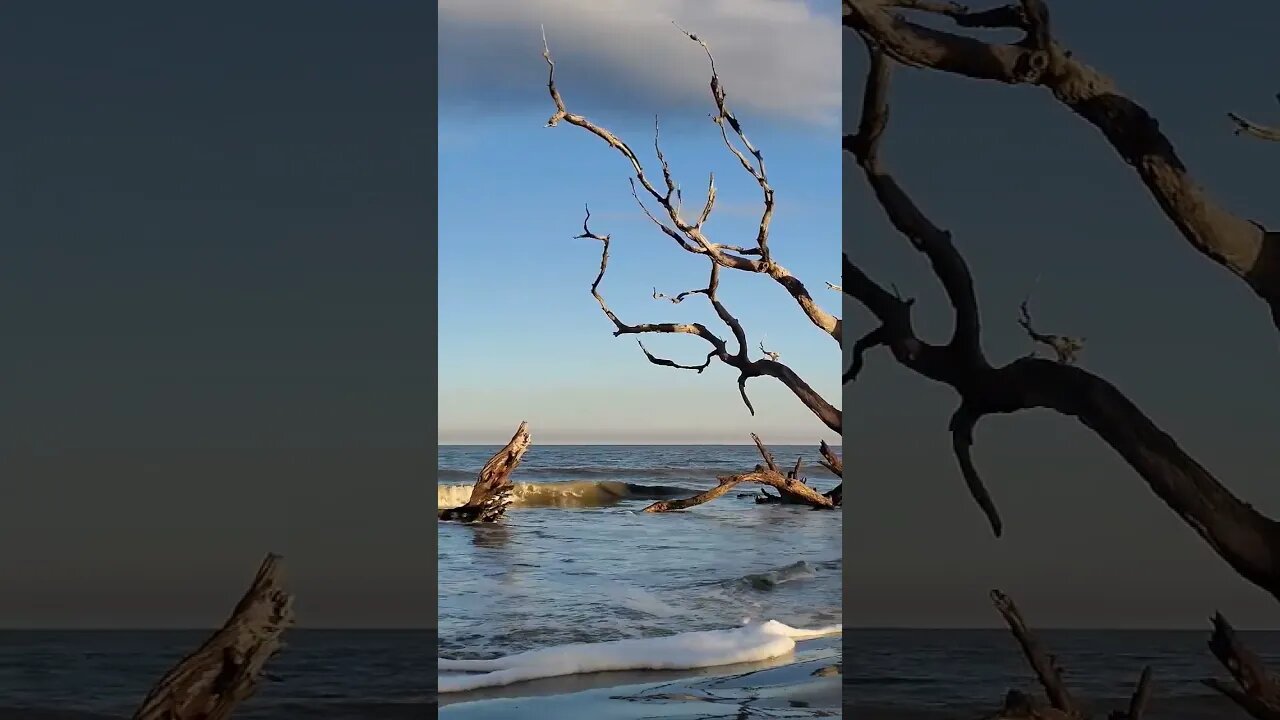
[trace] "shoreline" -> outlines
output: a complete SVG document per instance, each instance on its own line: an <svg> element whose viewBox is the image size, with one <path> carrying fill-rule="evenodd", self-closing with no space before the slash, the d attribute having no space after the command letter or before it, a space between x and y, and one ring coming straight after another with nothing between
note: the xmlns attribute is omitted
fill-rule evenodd
<svg viewBox="0 0 1280 720"><path fill-rule="evenodd" d="M492 720L520 716L628 718L705 715L714 711L730 715L745 706L758 710L785 710L788 717L828 717L841 710L842 675L824 669L841 662L841 637L835 636L798 643L796 653L764 661L684 670L603 672L542 679L493 688L438 695L438 716L467 720Z"/></svg>

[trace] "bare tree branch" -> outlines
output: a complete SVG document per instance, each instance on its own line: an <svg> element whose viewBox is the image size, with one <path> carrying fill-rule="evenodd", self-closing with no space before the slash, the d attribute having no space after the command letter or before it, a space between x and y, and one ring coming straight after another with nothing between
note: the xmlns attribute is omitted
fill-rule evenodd
<svg viewBox="0 0 1280 720"><path fill-rule="evenodd" d="M779 495L773 502L807 505L815 509L832 509L841 505L841 496L834 490L827 494L820 493L809 486L799 476L802 458L797 459L794 469L784 475L777 465L773 455L756 434L752 433L752 438L764 462L749 473L719 477L717 486L687 498L658 501L645 508L642 512L655 513L682 510L708 502L724 495L739 484L754 483L773 487L779 491ZM834 456L824 442L820 450L825 458Z"/></svg>
<svg viewBox="0 0 1280 720"><path fill-rule="evenodd" d="M992 367L983 356L977 339L956 342L978 326L970 272L946 233L921 233L919 227L935 227L923 219L910 223L901 220L924 217L899 186L885 173L875 155L875 136L845 142L846 149L855 152L884 209L915 248L930 258L932 269L946 289L958 313L952 342L941 347L918 339L911 322L911 302L898 299L847 257L844 261L844 289L879 321L880 327L858 344L864 349L877 345L886 345L900 364L925 377L952 387L960 396L962 409L951 425L957 453L971 491L996 531L999 519L968 456L971 429L981 416L1043 407L1080 421L1128 462L1150 488L1242 576L1280 599L1280 531L1278 524L1235 496L1115 387L1099 377L1071 365L1032 357L1022 358L1001 367ZM873 62L867 83L885 83L888 77L881 63ZM863 119L876 118L879 108L863 108ZM880 88L868 88L867 97L884 97Z"/></svg>
<svg viewBox="0 0 1280 720"><path fill-rule="evenodd" d="M708 46L697 36L682 30L691 39L702 47L710 62L712 96L718 112L713 118L719 126L726 146L761 188L763 200L760 220L754 248L747 248L715 243L706 235L703 228L713 209L716 194L713 177L709 181L707 199L696 221L690 222L683 216L676 196L678 186L672 178L667 161L658 150L666 191L661 191L651 182L635 152L615 134L580 115L569 112L555 84L555 69L544 33L544 58L548 66L548 89L556 109L546 125L553 127L563 121L582 128L602 139L627 159L634 173L633 182L666 213L669 223L660 222L644 205L637 190L633 192L648 216L685 251L709 256L713 262L723 267L766 275L783 287L799 305L812 324L840 343L841 337L841 321L818 304L801 281L773 259L769 243L769 231L775 208L774 191L769 183L762 153L748 140L740 122L728 107L725 93ZM730 130L746 152L739 149L729 134Z"/></svg>
<svg viewBox="0 0 1280 720"><path fill-rule="evenodd" d="M1280 141L1280 128L1264 126L1250 121L1234 113L1228 113L1228 116L1236 126L1235 135L1246 134L1257 138L1270 141ZM1280 100L1280 95L1277 95L1277 100Z"/></svg>
<svg viewBox="0 0 1280 720"><path fill-rule="evenodd" d="M1218 205L1195 181L1156 120L1147 110L1122 94L1109 78L1075 58L1051 37L1046 4L1041 0L1022 0L1019 4L975 14L949 3L917 2L883 2L879 0L843 0L843 23L899 63L1009 84L1027 83L1050 89L1054 98L1100 130L1118 154L1133 167L1159 206L1194 248L1243 279L1270 308L1274 324L1280 329L1280 233L1270 231ZM1014 44L989 43L967 36L938 30L905 20L894 8L929 10L950 18L963 27L1011 27L1026 30L1026 38Z"/></svg>
<svg viewBox="0 0 1280 720"><path fill-rule="evenodd" d="M746 390L747 380L765 375L779 380L829 428L839 433L841 429L841 412L824 398L788 366L778 361L775 353L764 352L769 357L753 360L748 355L749 344L742 324L718 298L720 264L713 260L709 263L710 273L707 288L683 292L671 299L654 289L654 299L667 299L677 303L692 295L702 295L706 297L720 320L730 329L737 347L731 352L727 341L700 323L651 323L632 325L623 322L609 307L600 291L600 286L607 271L611 239L609 235L596 233L590 227L590 210L586 207L582 233L575 238L596 240L601 243L601 260L598 272L591 285L591 293L605 315L614 326L614 337L629 334L684 334L699 337L712 347L701 365L690 365L655 356L641 344L641 350L651 364L700 372L708 367L712 359L717 359L739 371L738 386L743 402L754 416L755 411Z"/></svg>
<svg viewBox="0 0 1280 720"><path fill-rule="evenodd" d="M1260 658L1245 646L1223 615L1217 613L1212 620L1214 630L1209 643L1210 650L1232 675L1238 687L1217 679L1208 679L1203 683L1228 697L1257 720L1280 720L1280 683L1267 669Z"/></svg>
<svg viewBox="0 0 1280 720"><path fill-rule="evenodd" d="M1084 347L1085 338L1078 338L1040 333L1035 330L1029 308L1029 298L1023 300L1020 306L1020 315L1018 322L1033 342L1044 344L1054 351L1057 362L1065 364L1075 364L1079 353Z"/></svg>

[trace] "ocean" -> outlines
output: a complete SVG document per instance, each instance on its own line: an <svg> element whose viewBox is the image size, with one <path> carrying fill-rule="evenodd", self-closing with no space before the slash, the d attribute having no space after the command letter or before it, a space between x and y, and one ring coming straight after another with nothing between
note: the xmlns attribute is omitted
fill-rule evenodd
<svg viewBox="0 0 1280 720"><path fill-rule="evenodd" d="M844 716L870 720L977 720L991 715L1009 688L1039 692L1010 635L1003 630L844 630ZM245 720L288 720L313 717L328 720L425 720L436 713L428 693L434 681L433 634L429 631L351 631L298 629L286 635L287 646L267 668L272 678L236 716ZM155 679L206 636L205 631L0 631L0 718L20 720L99 720L127 718ZM1123 706L1143 665L1153 665L1155 694L1149 720L1238 720L1246 716L1199 682L1205 677L1226 677L1205 646L1207 631L1162 631L1049 630L1036 633L1059 659L1074 694L1100 711ZM562 711L614 706L633 689L595 688L586 678L578 684L553 688L575 693L516 702L512 696L538 694L527 690L490 693L495 700L455 703L444 708L444 716L458 718L502 718L504 710L548 708L543 717L560 717ZM1241 632L1246 641L1276 668L1280 668L1280 632ZM671 673L700 688L741 670ZM738 717L739 706L702 704L691 717ZM570 718L667 716L650 702L638 714L562 715ZM798 653L798 660L829 658L832 643L818 643ZM754 688L788 667L750 668ZM623 684L651 686L654 677L618 673ZM791 685L809 675L805 670L783 678ZM757 699L753 718L771 716ZM717 688L716 696L740 703L729 690Z"/></svg>
<svg viewBox="0 0 1280 720"><path fill-rule="evenodd" d="M645 514L638 512L656 499L687 496L716 485L716 476L749 471L761 461L754 446L539 446L535 444L513 476L515 503L501 522L483 527L440 522L438 533L439 656L448 659L485 658L576 643L669 636L679 633L731 629L745 621L775 620L795 628L817 628L841 623L841 545L843 512L754 503L759 486L740 486L721 498L679 513ZM443 507L463 503L479 469L497 447L441 446L437 498ZM820 491L834 487L838 480L816 463L817 447L771 447L780 465L791 467L799 456L809 460L801 473ZM442 713L471 717L476 710L457 706L483 698L511 697L531 691L529 684L441 695ZM634 672L623 677L563 678L536 692L557 693L606 683L670 681L672 673ZM839 661L839 637L800 642L797 658ZM584 717L605 717L617 711L603 694L600 706L574 707ZM500 717L515 707L485 704L483 717Z"/></svg>
<svg viewBox="0 0 1280 720"><path fill-rule="evenodd" d="M395 720L430 717L433 713L434 632L422 630L393 630L361 631L293 629L285 634L285 647L265 668L271 678L263 682L257 695L241 707L235 716L244 720L293 720L297 718L320 718L326 720ZM152 685L175 663L206 640L209 630L110 631L0 631L0 717L27 720L97 720L129 718Z"/></svg>
<svg viewBox="0 0 1280 720"><path fill-rule="evenodd" d="M974 720L993 715L1008 689L1018 689L1044 697L1011 634L1005 630L845 630L844 688L848 717L890 720ZM1200 681L1212 677L1230 679L1208 650L1209 629L1201 630L1034 630L1039 640L1057 659L1072 695L1102 719L1111 711L1125 708L1144 665L1153 667L1153 697L1145 720L1239 720L1247 715ZM1275 669L1280 669L1280 632L1239 631L1245 642Z"/></svg>

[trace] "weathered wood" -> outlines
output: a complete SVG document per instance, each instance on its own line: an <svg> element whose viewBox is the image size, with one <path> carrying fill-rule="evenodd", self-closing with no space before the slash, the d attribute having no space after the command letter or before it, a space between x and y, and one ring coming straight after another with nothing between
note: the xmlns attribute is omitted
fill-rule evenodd
<svg viewBox="0 0 1280 720"><path fill-rule="evenodd" d="M872 58L858 135L845 138L844 148L855 155L889 220L930 263L956 314L952 337L946 344L929 344L914 333L911 304L870 277L846 255L843 259L843 289L868 309L881 325L857 343L848 379L852 383L862 367L860 355L876 346L886 346L900 364L926 378L952 387L960 397L960 405L952 419L953 448L967 487L998 536L1002 526L997 510L970 456L974 427L983 416L1044 407L1081 422L1120 455L1161 499L1242 576L1280 599L1280 565L1273 561L1280 549L1278 524L1236 496L1162 430L1114 385L1076 366L1038 358L1022 358L1002 366L992 366L982 349L978 305L971 272L949 233L935 226L883 166L877 150L886 122L889 67L879 46L870 47Z"/></svg>
<svg viewBox="0 0 1280 720"><path fill-rule="evenodd" d="M997 609L1005 620L1020 646L1026 659L1036 675L1052 707L1071 717L1084 717L1063 680L1053 657L1047 653L1025 623L1012 600L998 590L992 590L991 598Z"/></svg>
<svg viewBox="0 0 1280 720"><path fill-rule="evenodd" d="M1036 85L1049 89L1053 98L1099 130L1112 148L1136 173L1156 203L1189 244L1207 258L1238 276L1268 305L1276 328L1280 323L1280 232L1269 231L1248 217L1234 213L1211 197L1196 181L1155 117L1145 108L1125 95L1111 79L1083 61L1054 39L1045 0L1024 0L993 10L971 12L957 3L911 3L911 8L944 15L961 27L1003 27L1024 30L1027 37L1016 43L996 43L911 22L894 11L904 3L886 3L879 0L843 0L843 24L901 64L1003 83ZM1260 137L1266 137L1268 129L1249 123Z"/></svg>
<svg viewBox="0 0 1280 720"><path fill-rule="evenodd" d="M176 665L154 686L133 716L133 720L225 720L231 716L237 705L253 695L266 662L281 648L281 634L293 623L292 596L281 587L280 557L273 554L266 557L253 582L224 625L199 648Z"/></svg>
<svg viewBox="0 0 1280 720"><path fill-rule="evenodd" d="M487 462L480 472L468 501L458 508L438 509L438 519L446 521L479 522L494 522L503 515L510 504L510 493L513 486L510 477L531 445L531 437L526 420L520 424L510 441Z"/></svg>
<svg viewBox="0 0 1280 720"><path fill-rule="evenodd" d="M1152 668L1147 665L1143 670L1131 698L1127 711L1116 711L1109 716L1109 720L1141 720L1147 708L1152 692L1151 680Z"/></svg>
<svg viewBox="0 0 1280 720"><path fill-rule="evenodd" d="M821 441L819 451L822 459L818 462L839 478L843 479L843 469L842 458L834 453L825 441ZM824 494L836 506L842 505L842 490L843 482Z"/></svg>
<svg viewBox="0 0 1280 720"><path fill-rule="evenodd" d="M1257 720L1280 720L1280 682L1269 672L1260 658L1245 646L1223 615L1219 613L1213 617L1213 632L1209 641L1210 650L1232 675L1238 687L1217 679L1207 679L1203 683L1228 697Z"/></svg>
<svg viewBox="0 0 1280 720"><path fill-rule="evenodd" d="M765 464L757 465L754 471L737 475L719 477L717 486L687 498L658 501L645 508L642 512L655 513L687 509L713 500L727 493L739 484L752 483L773 487L779 491L779 496L770 495L762 489L763 497L757 496L756 503L772 503L808 505L816 509L831 509L840 505L839 501L817 491L807 485L799 475L803 458L797 458L794 468L784 475L778 467L773 456L758 435L752 432L751 437ZM823 442L822 447L826 453L835 456Z"/></svg>

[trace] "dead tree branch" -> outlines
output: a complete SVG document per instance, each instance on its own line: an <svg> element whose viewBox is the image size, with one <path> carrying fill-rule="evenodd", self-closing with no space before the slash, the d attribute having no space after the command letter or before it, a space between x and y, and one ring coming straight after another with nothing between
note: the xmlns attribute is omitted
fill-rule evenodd
<svg viewBox="0 0 1280 720"><path fill-rule="evenodd" d="M587 208L581 234L575 237L599 241L602 245L600 269L591 286L591 292L605 315L614 325L614 337L629 334L682 334L696 336L712 346L702 365L687 365L656 356L640 345L646 357L652 364L701 372L715 359L739 371L738 385L743 402L754 416L754 409L745 389L748 379L764 376L772 377L781 382L830 429L840 432L842 422L841 411L824 398L787 365L771 357L751 360L746 333L741 323L718 298L720 263L710 262L710 276L706 288L684 292L677 296L702 295L706 297L718 317L730 330L736 347L732 351L728 342L701 323L648 323L632 325L623 322L609 307L599 289L607 269L611 237L590 230L590 212Z"/></svg>
<svg viewBox="0 0 1280 720"><path fill-rule="evenodd" d="M509 497L513 486L510 477L531 445L531 439L527 421L520 424L510 441L487 462L480 472L468 501L460 507L438 510L438 519L445 521L480 522L494 522L502 516L511 502Z"/></svg>
<svg viewBox="0 0 1280 720"><path fill-rule="evenodd" d="M928 379L952 387L962 400L951 426L955 451L970 491L997 535L1002 531L998 513L969 455L974 427L983 416L1035 408L1047 408L1083 423L1125 460L1150 488L1242 576L1280 599L1280 527L1233 494L1111 383L1078 367L1039 358L1021 358L1001 367L993 367L982 352L978 331L978 307L970 272L949 234L937 229L884 169L877 156L877 144L888 115L886 96L889 77L887 58L874 44L869 47L872 59L862 119L859 135L845 139L844 147L855 155L887 216L917 251L926 256L957 313L951 342L942 346L920 340L913 330L910 301L904 301L871 278L848 257L844 257L844 291L871 312L880 326L855 346L855 356L877 346L886 346L901 365Z"/></svg>
<svg viewBox="0 0 1280 720"><path fill-rule="evenodd" d="M280 649L282 633L293 623L292 596L281 587L280 556L267 555L253 582L224 625L198 649L174 666L151 690L133 716L133 720L228 720L239 704L253 695L266 662Z"/></svg>
<svg viewBox="0 0 1280 720"><path fill-rule="evenodd" d="M1250 121L1235 113L1228 113L1228 116L1236 127L1234 134L1238 135L1245 134L1261 139L1271 141L1280 141L1280 128L1264 126ZM1276 99L1280 101L1280 94L1278 94Z"/></svg>
<svg viewBox="0 0 1280 720"><path fill-rule="evenodd" d="M655 126L655 149L662 175L662 188L650 177L636 152L613 132L578 114L569 112L555 81L555 66L544 34L543 56L548 68L548 91L556 110L546 124L552 128L563 122L576 126L603 140L626 159L632 170L631 192L647 217L683 251L706 257L712 266L711 279L707 289L686 292L669 298L654 290L654 297L678 302L693 294L705 295L720 318L731 331L737 346L732 353L723 340L701 324L668 323L624 325L610 309L597 291L607 264L609 236L593 233L584 221L583 234L577 237L596 239L604 244L601 267L591 291L616 330L614 334L671 333L696 335L712 346L702 365L685 365L644 352L652 364L701 371L715 358L739 371L739 389L747 408L755 414L746 392L747 379L768 375L782 382L828 427L840 433L841 413L772 353L765 352L766 358L750 360L746 336L739 321L725 309L716 296L719 269L726 268L765 275L782 287L801 308L809 322L839 343L841 339L841 320L821 307L800 280L775 260L770 243L770 230L775 208L775 194L768 175L763 153L750 141L736 115L729 108L713 55L705 42L696 35L682 30L689 39L699 44L707 56L711 72L710 91L716 112L713 116L726 148L761 189L762 206L754 243L746 246L730 245L713 241L704 229L715 205L717 194L714 176L709 177L705 203L693 221L684 215L679 187L659 143ZM649 211L650 203L659 207L659 214Z"/></svg>
<svg viewBox="0 0 1280 720"><path fill-rule="evenodd" d="M1045 345L1051 349L1055 354L1057 361L1064 364L1075 364L1078 358L1078 354L1084 347L1085 338L1080 338L1040 333L1035 330L1029 308L1029 298L1023 300L1020 306L1020 314L1018 322L1033 342Z"/></svg>
<svg viewBox="0 0 1280 720"><path fill-rule="evenodd" d="M1219 613L1212 619L1213 631L1209 644L1210 650L1232 675L1238 687L1217 679L1207 679L1203 683L1228 697L1257 720L1280 720L1280 682L1267 669L1260 658L1245 646L1226 619Z"/></svg>
<svg viewBox="0 0 1280 720"><path fill-rule="evenodd" d="M777 465L774 456L754 432L751 436L764 462L749 473L719 477L717 486L687 498L658 501L645 508L642 512L655 513L682 510L708 502L722 496L738 485L745 483L754 483L772 487L779 491L779 496L770 496L772 502L807 505L815 509L832 509L841 505L841 497L837 489L825 494L819 492L807 485L799 475L802 458L797 459L794 469L784 475ZM823 442L821 448L832 457L836 457ZM839 467L838 457L834 466Z"/></svg>
<svg viewBox="0 0 1280 720"><path fill-rule="evenodd" d="M1270 308L1274 324L1280 329L1280 235L1224 208L1198 185L1155 119L1147 110L1120 92L1110 78L1080 61L1054 39L1045 0L1023 0L1007 6L975 13L950 2L887 2L883 0L843 0L843 26L859 33L866 42L901 64L1010 84L1030 84L1047 88L1055 99L1098 129L1121 158L1134 169L1161 209L1196 250L1242 279ZM1013 44L990 43L969 36L930 28L906 19L901 10L922 11L946 17L961 27L1001 27L1022 30L1026 37Z"/></svg>

